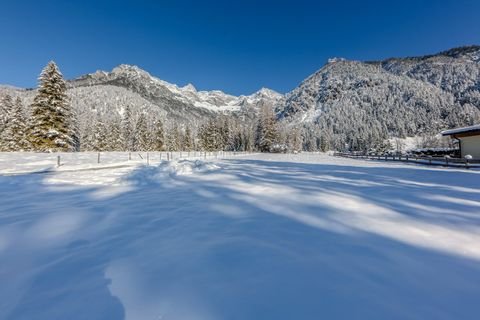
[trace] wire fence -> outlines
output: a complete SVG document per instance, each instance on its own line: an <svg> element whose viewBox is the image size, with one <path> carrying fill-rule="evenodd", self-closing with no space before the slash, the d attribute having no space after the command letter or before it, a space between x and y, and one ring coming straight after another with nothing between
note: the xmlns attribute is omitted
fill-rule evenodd
<svg viewBox="0 0 480 320"><path fill-rule="evenodd" d="M181 151L171 152L164 151L162 152L93 152L71 153L62 153L56 155L56 167L62 167L70 165L93 165L91 164L102 165L129 164L133 165L140 164L152 165L157 164L163 161L194 160L206 160L231 158L249 154L253 152L243 151Z"/></svg>
<svg viewBox="0 0 480 320"><path fill-rule="evenodd" d="M449 157L431 156L403 155L368 154L348 153L336 152L333 156L341 157L359 159L363 159L381 161L389 161L404 162L415 163L425 165L432 165L449 167L464 168L480 168L480 159L453 158Z"/></svg>

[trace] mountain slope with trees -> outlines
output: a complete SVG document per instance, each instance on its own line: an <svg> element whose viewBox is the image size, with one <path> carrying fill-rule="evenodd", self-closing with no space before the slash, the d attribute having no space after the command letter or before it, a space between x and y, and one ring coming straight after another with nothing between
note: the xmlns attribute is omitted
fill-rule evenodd
<svg viewBox="0 0 480 320"><path fill-rule="evenodd" d="M120 65L110 72L98 71L61 84L61 90L46 97L44 89L22 89L4 86L0 88L0 147L6 151L34 149L56 151L63 144L65 150L102 151L125 150L260 150L264 151L281 150L374 150L381 151L389 148L387 140L396 137L421 136L430 137L443 129L480 123L480 46L471 46L452 49L435 55L409 58L393 58L382 61L364 62L333 59L285 96L265 87L249 96L233 96L217 90L199 91L191 84L181 87L156 78L136 66ZM71 125L55 128L57 141L44 148L39 146L42 139L47 142L44 124L38 109L56 111L58 117L70 118ZM11 130L20 132L29 138L13 146Z"/></svg>

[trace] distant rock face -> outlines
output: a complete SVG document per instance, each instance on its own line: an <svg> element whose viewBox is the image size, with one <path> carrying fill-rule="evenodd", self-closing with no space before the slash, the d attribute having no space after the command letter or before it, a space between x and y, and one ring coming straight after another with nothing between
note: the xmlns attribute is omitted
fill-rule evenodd
<svg viewBox="0 0 480 320"><path fill-rule="evenodd" d="M263 105L274 107L281 102L284 96L272 90L264 88L249 96L233 96L218 90L208 91L199 91L191 84L181 87L164 81L152 76L147 72L135 66L127 65L120 65L110 72L98 71L67 82L69 96L78 116L80 130L83 131L98 116L108 121L114 118L120 118L127 105L131 108L134 115L145 111L149 116L162 118L169 122L173 120L181 123L198 124L220 113L235 114L242 114L255 111ZM23 89L6 86L0 86L0 95L6 93L23 98L25 104L29 105L33 100L36 90Z"/></svg>
<svg viewBox="0 0 480 320"><path fill-rule="evenodd" d="M269 94L263 94L262 90L249 96L236 96L230 95L218 90L208 91L197 91L195 87L191 84L181 87L164 81L152 76L145 71L135 66L125 65L120 65L112 70L110 73L99 71L95 73L86 75L78 79L69 82L71 88L90 87L100 86L100 90L104 86L114 86L124 88L134 93L156 105L161 109L165 111L167 116L171 116L180 117L181 115L188 116L189 113L193 113L196 117L202 114L207 116L217 112L233 112L240 111L243 107L254 106L260 103L265 102L273 105L283 98L283 96L271 90L268 91Z"/></svg>
<svg viewBox="0 0 480 320"><path fill-rule="evenodd" d="M353 131L376 131L395 136L413 135L425 132L436 132L440 129L463 125L470 125L480 120L480 46L473 46L449 50L435 55L420 57L391 59L375 62L348 61L344 59L332 59L321 69L306 79L296 88L285 96L285 104L278 110L280 118L293 123L314 123L331 134L343 134Z"/></svg>

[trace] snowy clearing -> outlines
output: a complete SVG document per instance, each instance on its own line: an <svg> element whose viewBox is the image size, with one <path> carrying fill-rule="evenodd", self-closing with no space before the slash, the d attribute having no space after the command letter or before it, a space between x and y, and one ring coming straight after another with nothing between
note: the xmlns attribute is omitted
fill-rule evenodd
<svg viewBox="0 0 480 320"><path fill-rule="evenodd" d="M95 153L65 154L65 165L55 169L55 155L49 154L0 154L0 319L347 319L477 319L480 309L480 171L448 169L340 158L319 154L273 155L258 154L222 159L161 161L155 158L148 167L143 159L128 160L125 153L102 154L102 166L95 163ZM54 170L46 174L33 174L43 170Z"/></svg>

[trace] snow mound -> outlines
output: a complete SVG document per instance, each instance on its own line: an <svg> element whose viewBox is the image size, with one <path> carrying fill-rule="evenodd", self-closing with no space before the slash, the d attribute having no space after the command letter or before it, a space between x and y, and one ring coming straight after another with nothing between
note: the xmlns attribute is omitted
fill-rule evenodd
<svg viewBox="0 0 480 320"><path fill-rule="evenodd" d="M202 173L219 169L220 167L214 163L201 161L201 160L178 160L174 161L163 161L157 166L146 166L142 167L138 170L136 170L126 177L125 181L130 184L145 185L143 184L159 183L170 177L189 175L197 173Z"/></svg>
<svg viewBox="0 0 480 320"><path fill-rule="evenodd" d="M172 176L179 175L188 175L194 173L205 172L219 169L219 166L210 162L206 162L199 160L192 161L190 160L181 160L177 161L166 161L161 163L158 168L160 173L167 173Z"/></svg>

